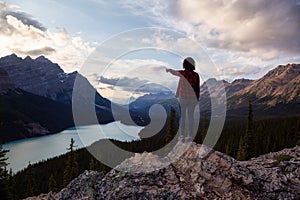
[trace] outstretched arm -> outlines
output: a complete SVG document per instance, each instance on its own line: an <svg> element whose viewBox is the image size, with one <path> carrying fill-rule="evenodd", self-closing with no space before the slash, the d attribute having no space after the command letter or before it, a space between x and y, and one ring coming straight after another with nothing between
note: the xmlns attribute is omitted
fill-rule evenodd
<svg viewBox="0 0 300 200"><path fill-rule="evenodd" d="M166 72L169 72L173 75L177 76L181 76L181 73L179 71L168 68L167 67Z"/></svg>

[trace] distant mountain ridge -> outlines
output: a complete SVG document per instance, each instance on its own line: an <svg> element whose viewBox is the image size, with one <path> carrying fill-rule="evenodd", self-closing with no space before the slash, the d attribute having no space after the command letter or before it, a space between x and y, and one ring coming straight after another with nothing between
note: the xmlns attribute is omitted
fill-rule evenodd
<svg viewBox="0 0 300 200"><path fill-rule="evenodd" d="M251 95L255 94L255 97L260 99L267 98L272 98L268 103L270 105L274 105L278 103L282 103L299 102L300 100L300 64L288 64L286 65L280 65L274 69L268 72L266 75L259 79L254 81L242 90L235 94L235 96L241 96L246 94Z"/></svg>
<svg viewBox="0 0 300 200"><path fill-rule="evenodd" d="M267 114L278 115L283 114L285 111L288 115L290 111L293 111L289 114L300 114L300 110L298 113L296 108L299 108L300 98L300 64L288 64L286 65L280 65L270 71L265 75L257 80L241 79L236 79L230 83L224 80L217 80L214 78L210 78L203 83L200 88L200 111L211 110L211 93L214 93L214 96L223 95L226 93L228 114L239 115L245 115L250 100L254 104L261 115ZM132 102L132 105L138 104L139 105L143 105L143 99L146 99L144 105L147 101L147 109L153 104L161 102L161 99L166 99L167 96L170 99L175 98L174 94L167 94L163 98L164 93L159 93L155 94L151 94L151 99L149 94L139 98L134 102ZM167 100L164 103L172 106L172 102ZM208 90L208 84L210 88ZM174 102L173 106L176 106Z"/></svg>

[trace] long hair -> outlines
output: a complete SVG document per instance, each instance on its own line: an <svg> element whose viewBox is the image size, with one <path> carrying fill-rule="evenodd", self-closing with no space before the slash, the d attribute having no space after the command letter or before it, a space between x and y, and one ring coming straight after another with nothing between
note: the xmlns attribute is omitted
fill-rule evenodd
<svg viewBox="0 0 300 200"><path fill-rule="evenodd" d="M187 70L191 71L195 70L195 60L193 58L189 57L188 57L184 59L183 64L183 68Z"/></svg>

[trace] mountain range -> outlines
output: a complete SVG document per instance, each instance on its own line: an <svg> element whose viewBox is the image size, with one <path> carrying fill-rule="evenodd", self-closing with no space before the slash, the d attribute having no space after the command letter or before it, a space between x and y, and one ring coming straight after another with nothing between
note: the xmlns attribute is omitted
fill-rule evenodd
<svg viewBox="0 0 300 200"><path fill-rule="evenodd" d="M65 73L58 64L52 62L43 56L33 59L29 56L23 59L14 54L0 58L0 99L1 107L0 120L1 118L0 127L1 132L0 140L7 141L44 134L55 133L74 125L71 106L72 106L72 100L73 86L76 79L81 81L80 96L76 100L85 119L82 124L90 124L88 108L90 108L90 104L94 104L99 123L108 123L116 120L120 120L124 123L132 123L125 117L127 112L125 107L113 103L99 94L86 78L76 71L71 73ZM299 114L300 106L300 64L288 64L286 65L280 65L269 72L261 78L256 80L240 79L234 81L230 83L224 80L208 79L201 87L200 104L200 110L210 113L211 107L211 97L207 85L209 85L214 94L214 98L220 96L221 86L224 84L227 98L227 115L232 116L245 116L247 113L248 101L252 101L255 113L260 116L279 115L288 115ZM156 84L154 90L150 90L154 93L147 94L138 98L129 104L130 113L133 120L136 124L144 126L150 122L148 111L153 104L161 104L166 110L168 114L172 106L179 112L179 105L173 93L166 91L163 86L161 92ZM86 90L95 93L95 101L91 102L86 96ZM112 103L118 109L116 116L112 116L111 107Z"/></svg>
<svg viewBox="0 0 300 200"><path fill-rule="evenodd" d="M0 68L0 138L1 142L5 142L28 137L38 136L61 131L68 127L73 126L72 111L70 106L44 97L33 94L16 87L15 85L8 75L6 71Z"/></svg>
<svg viewBox="0 0 300 200"><path fill-rule="evenodd" d="M99 123L107 123L114 120L109 109L112 102L102 97L88 81L88 80L77 72L65 73L58 64L53 63L43 56L34 59L27 57L23 59L13 54L0 59L0 97L1 111L0 116L1 120L0 127L1 132L0 139L4 142L30 137L59 132L69 127L74 126L72 111L72 100L73 86L76 79L81 81L81 90L84 91L77 101L83 114L87 117L90 113L85 113L88 101L85 96L85 91L91 91L95 93L95 104L100 106L95 108ZM82 122L84 124L89 124L88 116L87 120Z"/></svg>
<svg viewBox="0 0 300 200"><path fill-rule="evenodd" d="M237 79L230 83L224 80L217 80L214 78L210 78L203 83L200 88L200 98L199 105L202 112L207 111L209 114L211 110L211 98L216 98L226 94L227 114L229 116L243 116L247 115L247 112L249 101L252 102L255 112L258 116L291 115L300 115L300 64L288 64L286 65L280 65L270 71L265 75L257 80L241 79ZM157 103L167 105L169 105L164 107L173 107L178 108L178 103L174 100L176 96L172 93L167 93L163 91L151 94L148 94L137 99L131 103L132 107L136 107L147 110L153 105ZM213 92L213 97L211 95Z"/></svg>

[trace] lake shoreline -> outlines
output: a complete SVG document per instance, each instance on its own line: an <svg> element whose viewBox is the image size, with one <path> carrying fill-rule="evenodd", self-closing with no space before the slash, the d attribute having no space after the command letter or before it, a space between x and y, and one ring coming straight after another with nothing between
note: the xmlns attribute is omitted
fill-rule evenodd
<svg viewBox="0 0 300 200"><path fill-rule="evenodd" d="M7 169L12 168L12 172L17 172L27 167L30 161L31 164L67 153L67 147L69 146L71 138L75 139L75 144L77 149L85 148L93 143L102 139L115 139L121 141L132 141L138 139L140 139L139 134L144 127L138 126L130 126L122 124L120 121L116 121L106 124L100 124L83 126L75 127L71 127L61 132L55 134L51 134L42 136L22 139L3 144L3 149L10 150L7 154L9 164Z"/></svg>

